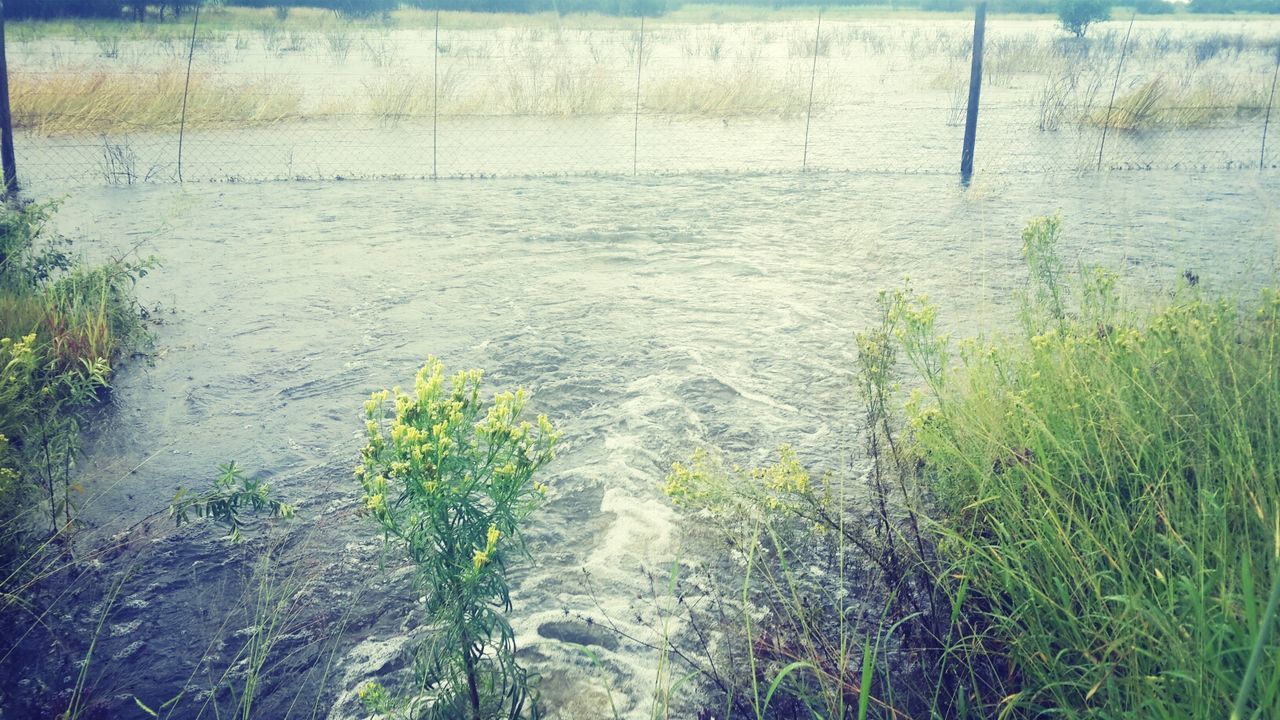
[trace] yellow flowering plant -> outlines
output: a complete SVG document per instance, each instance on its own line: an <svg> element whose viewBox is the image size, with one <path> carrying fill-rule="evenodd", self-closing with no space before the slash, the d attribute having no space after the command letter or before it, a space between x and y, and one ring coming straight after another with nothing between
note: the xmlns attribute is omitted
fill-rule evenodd
<svg viewBox="0 0 1280 720"><path fill-rule="evenodd" d="M526 672L516 664L514 635L503 613L512 607L505 569L512 556L527 555L520 524L545 501L547 486L532 479L537 470L552 459L558 434L544 415L531 422L523 418L527 397L523 390L498 393L488 404L481 401L482 371L462 371L446 380L443 364L432 356L416 375L412 393L396 389L374 393L365 405L367 442L354 473L363 490L363 511L381 526L388 544L400 548L416 567L415 592L425 598L426 610L437 632L416 651L419 701L406 704L414 718L518 718L536 712Z"/></svg>

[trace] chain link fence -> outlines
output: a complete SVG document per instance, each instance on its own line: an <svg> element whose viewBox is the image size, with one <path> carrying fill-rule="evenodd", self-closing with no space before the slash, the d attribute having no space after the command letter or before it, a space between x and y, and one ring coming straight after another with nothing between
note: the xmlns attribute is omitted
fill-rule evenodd
<svg viewBox="0 0 1280 720"><path fill-rule="evenodd" d="M43 186L185 180L189 181L802 171L955 173L959 166L971 55L972 21L916 19L861 21L817 16L807 21L687 24L624 18L558 18L419 13L388 27L356 26L331 18L302 30L276 20L237 30L189 28L187 37L146 32L147 26L93 25L62 35L11 24L8 52L20 180ZM977 174L1140 169L1274 169L1280 166L1276 77L1280 62L1280 24L1262 19L1230 24L1183 20L1102 25L1082 40L1066 37L1050 21L988 19L975 163Z"/></svg>

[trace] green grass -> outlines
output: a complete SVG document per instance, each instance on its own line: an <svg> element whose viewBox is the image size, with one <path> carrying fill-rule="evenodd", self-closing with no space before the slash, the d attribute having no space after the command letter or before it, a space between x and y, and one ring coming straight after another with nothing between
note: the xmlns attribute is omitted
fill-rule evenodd
<svg viewBox="0 0 1280 720"><path fill-rule="evenodd" d="M1068 717L1216 718L1226 715L1237 693L1260 625L1264 594L1280 565L1280 295L1272 292L1247 310L1189 293L1149 318L1133 314L1049 323L1024 336L970 346L930 407L916 416L916 438L943 506L939 519L943 547L956 564L950 574L967 582L989 627L979 652L1006 666L1014 681L999 688L998 709L1024 718L1047 712ZM1264 637L1265 661L1253 704L1265 718L1280 715L1279 641Z"/></svg>
<svg viewBox="0 0 1280 720"><path fill-rule="evenodd" d="M87 427L86 409L97 402L109 379L112 364L124 349L146 340L132 292L135 279L145 274L152 263L114 260L96 267L75 264L63 249L65 241L46 229L55 205L19 205L7 202L0 210L0 367L0 437L0 551L0 612L22 604L29 577L25 569L33 566L44 538L39 529L45 523L53 534L72 525L75 486L72 479L81 428Z"/></svg>
<svg viewBox="0 0 1280 720"><path fill-rule="evenodd" d="M954 343L936 330L938 308L909 290L882 295L880 325L859 335L859 377L871 467L863 478L810 475L789 450L776 465L752 472L732 468L704 453L672 471L666 490L678 504L697 510L750 558L745 575L726 584L743 588L742 607L765 607L769 614L731 629L762 670L750 682L768 684L792 668L779 687L799 717L1158 718L1280 718L1280 640L1273 628L1280 585L1280 291L1270 289L1251 302L1205 297L1192 275L1173 296L1129 306L1108 271L1067 267L1056 254L1060 222L1042 217L1022 234L1029 273L1017 332ZM902 415L893 388L904 371L918 386ZM806 565L821 557L844 558L838 569L806 578ZM831 625L852 612L864 613L855 628ZM884 607L878 618L866 618L866 602Z"/></svg>
<svg viewBox="0 0 1280 720"><path fill-rule="evenodd" d="M1262 673L1244 703L1255 718L1280 714L1280 638L1260 635L1267 593L1280 567L1280 294L1273 290L1248 305L1208 298L1188 286L1159 308L1128 309L1115 290L1115 277L1094 268L1068 273L1053 251L1060 229L1057 219L1040 219L1023 233L1031 280L1025 301L1021 333L967 344L931 380L926 399L915 407L911 422L917 452L938 502L934 512L941 563L939 575L967 589L957 611L975 618L982 633L951 648L970 665L1001 668L977 699L984 713L1006 717L1218 718L1230 713L1249 666ZM903 350L914 360L945 357L945 345L914 342L916 324L908 311L903 314Z"/></svg>

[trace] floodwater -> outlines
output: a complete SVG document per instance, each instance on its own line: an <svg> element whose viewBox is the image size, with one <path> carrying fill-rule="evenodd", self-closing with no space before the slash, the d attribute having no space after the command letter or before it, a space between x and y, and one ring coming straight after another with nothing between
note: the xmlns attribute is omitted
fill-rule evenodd
<svg viewBox="0 0 1280 720"><path fill-rule="evenodd" d="M97 256L131 247L160 256L165 265L139 282L138 294L160 320L153 349L120 369L111 406L85 457L82 553L132 527L117 548L96 558L10 662L23 681L6 698L16 712L57 711L66 700L109 588L123 579L86 675L91 708L104 718L136 713L134 698L177 717L225 715L235 690L214 690L230 666L231 688L243 687L240 653L252 636L256 558L275 548L274 576L294 579L282 606L287 626L264 664L256 717L351 717L359 684L403 669L405 639L422 630L415 598L393 581L400 566L392 557L380 570L379 534L357 514L359 489L350 472L361 444L361 403L371 391L408 382L428 354L454 368L483 367L490 391L521 385L565 433L561 453L545 473L552 499L528 524L532 557L514 572L512 621L524 664L541 675L543 701L552 718L599 718L612 701L623 718L649 716L657 653L601 628L607 619L638 639L658 640L647 572L661 573L679 555L697 565L697 551L682 551L683 517L664 500L659 487L670 465L700 446L717 446L741 463L760 462L786 442L812 467L838 468L859 451L851 383L854 332L870 323L877 291L910 281L941 305L941 322L959 334L999 332L1012 318L1011 294L1021 284L1019 229L1033 215L1063 211L1066 258L1116 269L1131 289L1163 293L1191 269L1210 291L1246 297L1275 278L1280 255L1280 176L1251 173L1149 173L1073 176L1011 175L979 178L970 189L940 176L827 174L201 185L87 189L68 198L56 222ZM161 513L178 487L201 488L231 459L298 506L296 519L249 528L250 542L231 548L203 524L175 530Z"/></svg>

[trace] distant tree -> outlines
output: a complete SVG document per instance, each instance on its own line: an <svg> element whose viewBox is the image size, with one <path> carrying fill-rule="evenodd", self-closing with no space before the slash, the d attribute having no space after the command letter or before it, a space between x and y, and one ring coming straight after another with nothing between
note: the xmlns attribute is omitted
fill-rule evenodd
<svg viewBox="0 0 1280 720"><path fill-rule="evenodd" d="M341 17L348 19L369 18L389 13L399 7L400 0L309 0L305 3L300 2L295 4L330 9Z"/></svg>
<svg viewBox="0 0 1280 720"><path fill-rule="evenodd" d="M1280 14L1280 0L1191 0L1190 11L1194 13L1218 13L1227 14L1239 12L1258 13Z"/></svg>
<svg viewBox="0 0 1280 720"><path fill-rule="evenodd" d="M1091 24L1110 19L1111 6L1109 0L1060 0L1058 7L1058 17L1062 28L1072 33L1078 38L1083 37Z"/></svg>
<svg viewBox="0 0 1280 720"><path fill-rule="evenodd" d="M21 19L28 18L47 19L65 17L117 17L121 15L123 3L119 0L5 0L4 7L6 17L10 19Z"/></svg>
<svg viewBox="0 0 1280 720"><path fill-rule="evenodd" d="M1166 0L1134 0L1133 6L1136 12L1146 15L1167 14L1172 14L1175 9L1173 4Z"/></svg>

